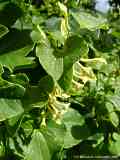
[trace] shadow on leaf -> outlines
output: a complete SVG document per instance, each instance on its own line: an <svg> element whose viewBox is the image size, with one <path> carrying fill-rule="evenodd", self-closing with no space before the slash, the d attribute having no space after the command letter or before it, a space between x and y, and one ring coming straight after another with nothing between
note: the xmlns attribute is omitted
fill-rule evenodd
<svg viewBox="0 0 120 160"><path fill-rule="evenodd" d="M89 137L90 135L91 137L91 132L90 131L86 125L81 126L79 125L75 125L77 126L72 126L71 131L72 136L76 139L85 139Z"/></svg>

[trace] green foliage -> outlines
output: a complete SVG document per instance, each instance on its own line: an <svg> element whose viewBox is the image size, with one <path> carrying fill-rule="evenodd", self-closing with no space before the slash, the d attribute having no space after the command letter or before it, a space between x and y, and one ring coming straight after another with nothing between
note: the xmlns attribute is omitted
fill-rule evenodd
<svg viewBox="0 0 120 160"><path fill-rule="evenodd" d="M48 146L47 147L47 143L44 137L40 132L41 131L34 130L34 133L33 133L31 141L29 145L25 154L25 156L26 154L25 159L28 159L33 160L31 159L40 160L38 159L45 160L50 160L51 158Z"/></svg>
<svg viewBox="0 0 120 160"><path fill-rule="evenodd" d="M43 160L70 160L80 156L100 156L111 155L120 156L120 66L120 35L119 22L110 12L106 15L101 14L94 10L95 1L89 0L85 1L69 0L48 0L44 1L34 0L8 0L4 1L0 0L0 5L0 159L6 159Z"/></svg>
<svg viewBox="0 0 120 160"><path fill-rule="evenodd" d="M0 38L6 34L7 34L9 30L8 29L8 28L0 24Z"/></svg>

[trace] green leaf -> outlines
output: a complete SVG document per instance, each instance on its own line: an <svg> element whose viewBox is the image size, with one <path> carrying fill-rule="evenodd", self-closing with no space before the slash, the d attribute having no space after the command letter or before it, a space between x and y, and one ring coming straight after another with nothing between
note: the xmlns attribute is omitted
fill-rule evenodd
<svg viewBox="0 0 120 160"><path fill-rule="evenodd" d="M34 160L32 159L37 160L51 160L51 156L46 140L43 135L40 131L34 130L32 137L32 139L29 145L28 144L28 148L25 154L26 160Z"/></svg>
<svg viewBox="0 0 120 160"><path fill-rule="evenodd" d="M90 140L96 141L96 145L95 143L94 146L98 146L100 144L104 141L104 134L102 133L97 133L93 135L88 138Z"/></svg>
<svg viewBox="0 0 120 160"><path fill-rule="evenodd" d="M120 135L117 133L113 133L113 135L114 141L111 141L109 144L109 149L110 153L111 153L118 156L119 155L120 157Z"/></svg>
<svg viewBox="0 0 120 160"><path fill-rule="evenodd" d="M72 109L70 109L63 115L62 120L62 121L65 125L66 129L66 133L64 139L64 148L68 148L78 144L82 139L77 139L73 136L72 131L72 129L73 127L78 125L81 126L84 124L84 120L83 116L79 114L76 110Z"/></svg>
<svg viewBox="0 0 120 160"><path fill-rule="evenodd" d="M37 14L32 16L32 23L36 25L37 25L41 24L45 21L44 16L42 16L39 12L38 16Z"/></svg>
<svg viewBox="0 0 120 160"><path fill-rule="evenodd" d="M41 131L43 134L46 140L50 150L51 155L54 155L55 153L61 151L59 150L63 147L64 141L64 137L66 132L66 128L65 128L64 124L58 124L53 120L49 119L51 120L48 120L46 128L42 129Z"/></svg>
<svg viewBox="0 0 120 160"><path fill-rule="evenodd" d="M22 107L21 101L19 100L15 100L5 99L1 98L0 101L0 121L3 121L17 116L23 113L24 111Z"/></svg>
<svg viewBox="0 0 120 160"><path fill-rule="evenodd" d="M39 31L33 30L31 33L31 37L34 42L40 41L42 38L41 33L40 35Z"/></svg>
<svg viewBox="0 0 120 160"><path fill-rule="evenodd" d="M61 52L56 53L57 56L63 56L64 58L63 57L64 67L64 71L59 81L60 86L65 90L69 90L69 88L70 88L73 76L73 67L72 69L73 64L77 61L79 61L81 56L86 53L87 55L88 49L86 42L80 37L75 35L70 37L69 37L66 41L63 51Z"/></svg>
<svg viewBox="0 0 120 160"><path fill-rule="evenodd" d="M106 102L105 105L109 113L113 112L114 111L114 107L112 103L108 102Z"/></svg>
<svg viewBox="0 0 120 160"><path fill-rule="evenodd" d="M54 87L54 82L51 76L47 75L48 76L44 76L44 77L40 79L39 83L39 87L41 91L42 92L47 93L45 94L51 93Z"/></svg>
<svg viewBox="0 0 120 160"><path fill-rule="evenodd" d="M88 49L87 44L82 37L75 35L69 37L68 38L65 43L63 50L60 52L55 53L57 57L58 56L60 57L64 56L62 57L66 56L69 56L75 60L73 61L77 61L84 53L85 51L87 54Z"/></svg>
<svg viewBox="0 0 120 160"><path fill-rule="evenodd" d="M47 93L41 91L39 86L29 86L26 90L25 94L22 100L24 108L28 110L29 110L35 107L40 108L44 107L47 102L48 98L48 94L45 94Z"/></svg>
<svg viewBox="0 0 120 160"><path fill-rule="evenodd" d="M7 82L9 81L3 80L1 77L0 79L0 98L19 98L23 97L25 92L25 88L22 86L18 84Z"/></svg>
<svg viewBox="0 0 120 160"><path fill-rule="evenodd" d="M67 56L74 55L74 54L80 56L81 55L82 57L83 52L86 51L87 46L86 45L85 41L83 40L84 39L78 36L74 35L70 37L66 40L64 47L63 56Z"/></svg>
<svg viewBox="0 0 120 160"><path fill-rule="evenodd" d="M72 135L75 139L79 140L83 140L88 138L91 134L90 130L89 129L86 125L80 126L81 125L76 125L72 127L71 130Z"/></svg>
<svg viewBox="0 0 120 160"><path fill-rule="evenodd" d="M109 115L110 120L115 127L117 127L119 124L119 118L117 114L115 112L111 112Z"/></svg>
<svg viewBox="0 0 120 160"><path fill-rule="evenodd" d="M30 109L34 107L41 108L45 106L46 103L47 105L48 96L49 98L49 93L51 93L54 87L54 82L52 78L50 77L52 76L46 75L48 76L43 76L45 77L41 78L37 86L31 86L27 87L26 92L22 100L23 100L24 107L27 109L27 108Z"/></svg>
<svg viewBox="0 0 120 160"><path fill-rule="evenodd" d="M9 32L8 28L3 25L0 24L0 39L2 37Z"/></svg>
<svg viewBox="0 0 120 160"><path fill-rule="evenodd" d="M0 145L0 157L3 157L4 155L4 146L2 145Z"/></svg>
<svg viewBox="0 0 120 160"><path fill-rule="evenodd" d="M23 12L21 8L15 3L13 3L9 1L9 3L7 3L7 2L2 4L2 7L0 7L0 23L8 27L10 27L15 23L17 19L21 17L23 14Z"/></svg>
<svg viewBox="0 0 120 160"><path fill-rule="evenodd" d="M22 73L19 73L15 75L10 75L7 80L12 83L16 83L22 85L20 86L26 87L28 85L29 81L28 76L27 78L26 74Z"/></svg>
<svg viewBox="0 0 120 160"><path fill-rule="evenodd" d="M67 71L64 73L63 74L59 80L59 85L66 91L70 89L72 83L73 75L73 68L71 68L71 69Z"/></svg>
<svg viewBox="0 0 120 160"><path fill-rule="evenodd" d="M29 120L25 121L25 122L21 124L21 128L23 129L26 136L27 137L31 135L33 131L33 120Z"/></svg>
<svg viewBox="0 0 120 160"><path fill-rule="evenodd" d="M107 98L109 102L113 104L113 105L117 111L120 111L120 97L116 95L112 95L114 96L108 96Z"/></svg>
<svg viewBox="0 0 120 160"><path fill-rule="evenodd" d="M59 147L59 145L62 146L64 142L64 138L66 131L66 129L64 125L62 124L58 124L54 121L53 120L49 120L47 124L47 127L48 131L52 133L54 141L58 144Z"/></svg>
<svg viewBox="0 0 120 160"><path fill-rule="evenodd" d="M51 38L51 42L52 44L55 48L60 47L64 44L64 38L60 31L53 31L55 32L50 32L49 35L50 40ZM55 50L55 52L56 52L56 51Z"/></svg>
<svg viewBox="0 0 120 160"><path fill-rule="evenodd" d="M33 58L29 58L25 57L26 53L28 53L31 49L32 47L31 46L27 46L27 47L19 49L20 50L13 51L5 54L1 54L0 57L0 63L4 66L11 67L9 68L13 69L17 66L22 65L20 66L29 64L33 63Z"/></svg>
<svg viewBox="0 0 120 160"><path fill-rule="evenodd" d="M61 22L62 19L57 17L52 17L50 18L45 22L46 30L50 32L54 32L59 30L60 32Z"/></svg>
<svg viewBox="0 0 120 160"><path fill-rule="evenodd" d="M26 57L27 54L31 51L33 47L33 43L30 37L30 30L26 30L20 31L16 29L11 29L11 31L6 35L2 38L0 40L0 63L4 66L12 68L10 69L14 69L14 67L21 65L25 65L33 63L33 57Z"/></svg>
<svg viewBox="0 0 120 160"><path fill-rule="evenodd" d="M63 51L60 56L64 56L64 72L69 70L76 61L80 60L80 58L83 54L87 53L86 54L88 53L88 49L87 44L81 37L75 35L70 37L69 37L66 42L64 47Z"/></svg>
<svg viewBox="0 0 120 160"><path fill-rule="evenodd" d="M91 15L91 14L85 12L79 11L73 12L71 11L70 13L72 16L76 21L79 25L80 28L85 28L90 30L93 31L97 29L101 29L100 28L104 29L108 28L108 26L106 22L107 22L107 20L101 16L96 16L96 17Z"/></svg>
<svg viewBox="0 0 120 160"><path fill-rule="evenodd" d="M25 92L25 87L26 87L28 83L28 79L26 75L21 73L20 74L12 75L11 74L9 70L7 68L3 70L3 68L0 68L2 77L0 77L0 98L7 98L14 99L12 98L16 99L21 98L24 96Z"/></svg>
<svg viewBox="0 0 120 160"><path fill-rule="evenodd" d="M58 58L53 55L53 49L48 47L48 46L44 44L41 44L38 46L37 47L36 53L39 58L39 60L41 64L48 74L55 80L59 80L59 79L63 72L63 60L62 58Z"/></svg>
<svg viewBox="0 0 120 160"><path fill-rule="evenodd" d="M60 44L64 44L64 35L62 33L61 28L62 22L62 18L56 17L51 17L53 18L49 18L46 22L46 30L48 33L50 38L53 45L57 47L60 46L62 45Z"/></svg>

